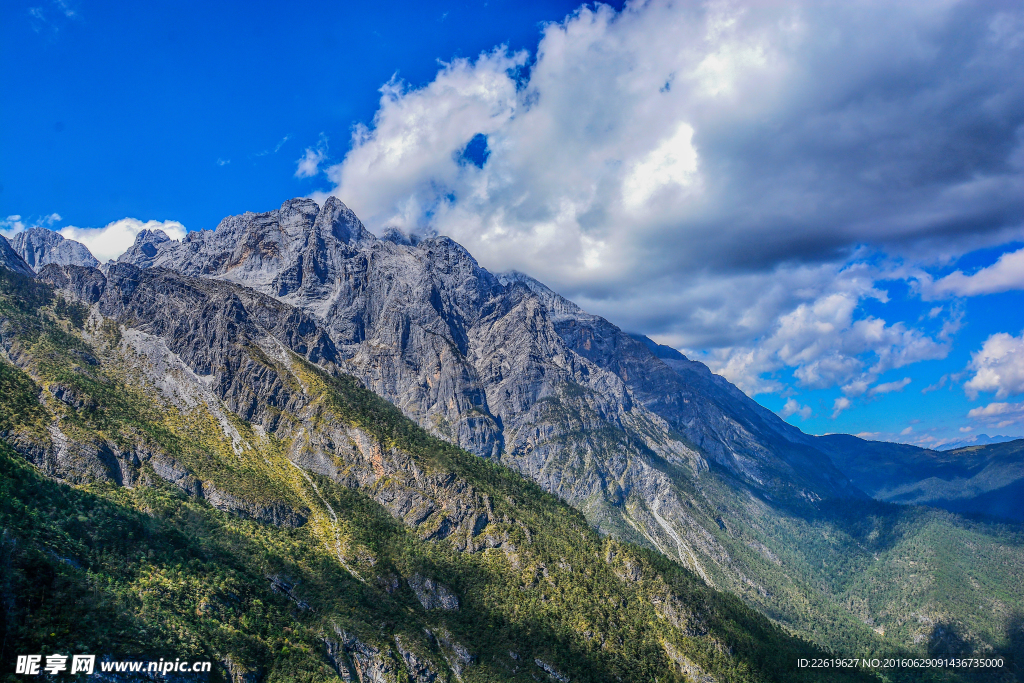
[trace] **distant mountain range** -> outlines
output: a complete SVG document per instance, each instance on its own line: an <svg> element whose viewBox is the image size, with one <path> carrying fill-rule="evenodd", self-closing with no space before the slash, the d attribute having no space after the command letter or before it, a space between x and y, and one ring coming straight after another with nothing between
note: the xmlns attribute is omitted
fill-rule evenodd
<svg viewBox="0 0 1024 683"><path fill-rule="evenodd" d="M1024 440L1019 439L1001 443L966 447L940 452L910 446L876 442L850 442L854 437L831 435L824 438L838 446L832 456L833 462L861 489L876 499L894 503L928 505L962 513L977 513L1024 522Z"/></svg>
<svg viewBox="0 0 1024 683"><path fill-rule="evenodd" d="M960 439L948 442L934 450L945 451L949 451L967 447L1003 443L1024 438L1019 436L990 436L982 433L969 438Z"/></svg>
<svg viewBox="0 0 1024 683"><path fill-rule="evenodd" d="M999 647L1014 630L1013 610L1024 610L1022 529L877 501L923 504L1016 519L1024 456L1009 445L1000 451L940 453L841 435L805 435L694 360L590 314L523 273L491 274L447 237L418 238L394 230L375 238L340 201L330 197L322 208L308 199L289 200L278 211L225 218L216 230L192 232L180 243L157 231L144 231L118 262L99 267L66 242L37 233L3 252L8 269L33 273L72 307L81 305L92 338L129 366L133 377L182 412L203 396L223 434L245 452L248 432L280 440L282 458L301 471L360 489L366 479L336 439L317 436L302 408L305 380L290 379L293 354L332 377L352 376L432 435L518 473L575 507L600 534L651 548L691 570L709 586L736 593L749 605L822 645L850 653L900 648L919 652L942 651L955 631L968 649ZM149 465L154 475L235 513L274 525L304 526L313 512L309 502L254 504L215 469L150 453L98 433L85 442L45 427L37 439L24 430L6 440L53 476L72 483L98 478L128 485ZM446 506L407 483L404 492L383 493L375 499L396 518L438 541L473 534L478 522L433 512ZM7 335L2 340L10 361L74 411L89 410L89 401L39 370L40 357ZM910 561L930 587L922 592L904 570ZM374 449L362 451L373 471Z"/></svg>

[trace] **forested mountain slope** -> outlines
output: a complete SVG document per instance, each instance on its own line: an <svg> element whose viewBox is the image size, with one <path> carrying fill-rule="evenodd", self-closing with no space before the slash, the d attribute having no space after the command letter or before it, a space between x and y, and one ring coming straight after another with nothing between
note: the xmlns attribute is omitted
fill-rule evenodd
<svg viewBox="0 0 1024 683"><path fill-rule="evenodd" d="M828 435L820 438L830 450L832 461L863 490L877 499L892 502L935 506L955 512L980 514L1017 521L1024 521L1024 440L960 448L948 451L934 451L907 445L864 441L848 435Z"/></svg>
<svg viewBox="0 0 1024 683"><path fill-rule="evenodd" d="M896 547L912 546L932 521L958 529L961 521L949 516L927 522L902 508L877 506L832 463L836 447L799 431L699 364L627 334L604 319L589 314L529 277L514 273L495 276L479 266L461 246L444 237L421 239L393 231L375 238L342 203L331 197L322 208L307 199L289 200L277 211L228 217L213 231L193 232L181 243L148 232L118 261L242 284L304 311L320 324L335 346L337 363L433 434L520 471L583 512L599 531L655 548L696 572L710 585L729 590L784 624L837 648L849 650L891 646L926 648L932 634L954 619L978 647L996 647L1005 637L1006 612L989 610L987 584L1009 587L1003 604L1020 608L1020 552L1010 552L1013 562L990 562L1017 532L997 527L974 528L978 541L957 551L987 575L981 584L944 570L945 559L926 576L957 576L969 587L955 592L918 591L908 582L896 582L899 609L848 591L878 563L903 561ZM964 597L965 612L952 608L953 595Z"/></svg>
<svg viewBox="0 0 1024 683"><path fill-rule="evenodd" d="M119 265L106 276L94 269L47 266L42 282L0 269L0 507L4 661L22 652L95 652L121 658L179 657L217 662L215 678L231 680L399 680L752 681L826 680L816 672L794 670L794 661L820 652L656 553L595 534L581 515L521 476L428 435L353 378L337 370L332 340L307 313L236 285ZM869 680L854 671L827 680Z"/></svg>
<svg viewBox="0 0 1024 683"><path fill-rule="evenodd" d="M602 535L652 548L693 571L706 585L732 592L785 627L845 654L943 652L953 647L982 653L1011 648L1019 639L1024 593L1024 554L1020 527L965 520L949 513L874 502L835 465L855 457L861 440L839 443L801 433L702 365L587 313L526 275L491 275L448 238L417 239L392 231L384 238L373 237L344 205L332 198L322 208L308 200L289 200L278 211L225 218L216 231L193 232L180 244L157 232L144 232L117 264L96 268L45 266L38 276L59 291L53 314L82 317L87 343L109 346L138 359L138 375L179 412L216 404L213 422L228 430L233 416L252 426L256 439L295 439L308 445L285 452L285 460L330 479L349 475L325 463L336 453L356 453L342 438L313 436L306 422L320 423L290 377L292 351L327 377L354 376L436 437L523 474L580 511ZM282 497L257 505L216 483L236 468L217 465L217 479L200 473L207 457L155 461L158 475L215 504L269 525L308 522L315 507L306 498ZM449 539L448 523L439 503L448 493L382 497L385 507ZM88 471L131 483L132 469L100 447ZM61 451L25 445L12 442L39 463Z"/></svg>

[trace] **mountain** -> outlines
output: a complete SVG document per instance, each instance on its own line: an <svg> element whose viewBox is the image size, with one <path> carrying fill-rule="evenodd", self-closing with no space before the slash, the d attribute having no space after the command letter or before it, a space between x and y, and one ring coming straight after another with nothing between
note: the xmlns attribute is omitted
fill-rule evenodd
<svg viewBox="0 0 1024 683"><path fill-rule="evenodd" d="M118 258L119 262L133 263L139 267L150 267L158 252L158 246L171 240L161 229L144 229L138 233L132 246Z"/></svg>
<svg viewBox="0 0 1024 683"><path fill-rule="evenodd" d="M896 503L928 505L960 513L977 513L1024 522L1024 439L939 452L907 445L864 441L848 435L830 435L822 438L824 442L833 446L832 461L863 490L876 499Z"/></svg>
<svg viewBox="0 0 1024 683"><path fill-rule="evenodd" d="M955 519L876 505L833 462L833 456L854 456L861 442L840 443L805 435L696 362L587 313L527 275L488 273L460 245L443 236L412 238L392 229L384 239L373 236L344 204L330 197L322 208L308 199L289 200L277 211L228 217L213 230L191 232L182 242L157 238L121 256L120 263L238 284L303 311L320 324L336 349L338 367L358 378L433 435L515 469L577 508L602 533L656 549L697 573L707 584L734 592L751 605L801 633L844 651L876 647L886 638L916 648L956 619L978 644L1003 638L1006 615L997 616L982 585L935 596L898 581L892 604L867 602L849 591L877 590L882 568L905 562L905 552L939 527L959 524ZM973 539L971 565L989 567L991 582L1013 584L1019 553L1010 565L989 562L1006 544L1002 528L956 528ZM836 572L832 553L840 553L843 569ZM1024 604L1012 590L1007 604Z"/></svg>
<svg viewBox="0 0 1024 683"><path fill-rule="evenodd" d="M42 227L34 227L16 234L12 242L13 248L33 270L37 271L49 263L61 265L99 266L99 262L83 244L66 238L61 234Z"/></svg>
<svg viewBox="0 0 1024 683"><path fill-rule="evenodd" d="M828 656L659 554L595 533L579 513L513 471L432 437L343 370L343 355L323 325L307 312L238 284L120 263L106 270L48 264L36 279L0 269L0 594L2 641L10 652L106 653L119 659L212 661L214 680L251 683L258 681L563 681L868 681L875 677L855 670L823 672L795 667L797 659Z"/></svg>
<svg viewBox="0 0 1024 683"><path fill-rule="evenodd" d="M869 442L808 436L766 410L705 366L586 312L523 273L491 274L448 237L411 237L394 230L375 238L341 202L331 198L321 207L308 199L289 200L277 211L228 217L215 230L192 232L180 243L157 231L141 235L117 263L99 270L49 266L40 274L61 296L53 306L126 343L161 395L174 395L183 380L163 368L182 363L225 405L215 423L248 423L256 434L296 440L307 419L296 384L266 369L282 361L277 346L245 341L245 354L228 353L230 335L256 324L329 376L352 376L433 436L479 456L478 461L518 472L577 509L604 538L647 547L691 570L705 585L730 592L791 631L842 653L949 653L951 632L958 634L957 648L986 653L1016 641L1024 599L1024 551L1019 527L960 518L947 512L875 502L844 471ZM310 502L252 506L229 489L219 468L200 476L202 456L187 466L162 466L167 477L235 512L268 523L309 519ZM287 462L307 468L339 450L335 442L301 432L312 453L287 451ZM400 518L439 508L418 498L390 493L380 502ZM125 469L115 455L96 456L114 479Z"/></svg>
<svg viewBox="0 0 1024 683"><path fill-rule="evenodd" d="M569 500L605 495L609 478L620 479L591 456L601 448L594 435L575 458L594 461L586 478L563 483L550 465L571 457L558 424L534 434L533 425L557 421L557 410L578 411L582 420L613 429L609 437L643 460L648 452L699 469L706 466L691 444L752 485L795 497L860 495L804 435L698 364L682 358L675 369L606 320L587 314L530 278L516 274L495 276L479 266L464 248L444 236L416 242L375 238L342 203L330 197L322 210L311 200L290 200L279 211L226 218L215 231L194 231L181 243L165 239L148 245L156 255L133 248L118 261L236 282L301 308L323 321L350 370L428 429L482 456L502 458L525 473L549 479L545 485Z"/></svg>
<svg viewBox="0 0 1024 683"><path fill-rule="evenodd" d="M1003 443L1019 439L1021 437L1005 436L1000 435L994 436L990 436L986 434L977 434L972 437L949 442L935 450L948 451L958 449L970 446L976 446Z"/></svg>
<svg viewBox="0 0 1024 683"><path fill-rule="evenodd" d="M33 270L15 250L11 245L6 238L0 235L0 268L15 272L24 275L30 275L35 274Z"/></svg>

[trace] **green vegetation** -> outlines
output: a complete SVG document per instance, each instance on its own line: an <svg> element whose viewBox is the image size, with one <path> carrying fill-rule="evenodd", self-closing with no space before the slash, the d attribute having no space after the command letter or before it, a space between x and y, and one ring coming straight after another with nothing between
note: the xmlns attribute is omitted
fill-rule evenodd
<svg viewBox="0 0 1024 683"><path fill-rule="evenodd" d="M745 602L802 637L851 656L872 657L903 655L1014 653L1016 661L1024 661L1022 618L1024 611L1024 529L1017 525L965 518L939 510L867 501L790 502L753 496L728 472L711 462L710 471L695 473L690 467L653 460L671 482L671 490L694 522L709 533L694 560L717 587L740 595ZM669 534L658 537L648 507L651 492L624 492L612 489L604 496L595 496L579 506L591 524L616 537L654 547L690 566L690 559ZM606 459L617 457L627 461L641 452L643 445L629 442L611 429L586 431L586 410L567 393L541 402L548 424L571 430L552 437L563 445L562 464L587 455L586 448ZM646 539L637 529L655 529ZM989 671L974 679L993 680Z"/></svg>
<svg viewBox="0 0 1024 683"><path fill-rule="evenodd" d="M745 601L795 632L839 652L864 657L903 655L914 657L944 654L1012 654L1015 662L1024 661L1024 630L1020 611L1024 601L1024 531L1021 526L966 519L932 508L899 506L875 501L822 501L815 515L799 514L768 501L745 496L714 472L700 480L704 495L688 489L682 476L675 479L694 503L692 514L705 516L707 528L716 514L726 521L714 534L731 559L730 569L747 580L730 582L730 575L711 562L704 566L718 585L740 594ZM1001 680L986 672L965 680ZM704 509L707 500L718 502L714 509Z"/></svg>
<svg viewBox="0 0 1024 683"><path fill-rule="evenodd" d="M299 436L268 436L215 403L182 408L157 391L111 321L91 327L85 314L78 315L37 282L0 273L0 335L19 367L0 359L2 432L0 443L0 671L13 681L9 668L16 653L98 653L121 659L172 657L218 661L215 681L230 667L273 681L338 681L336 662L352 668L351 654L336 654L349 636L379 650L378 662L395 681L408 680L395 638L453 681L453 641L476 657L460 674L464 681L543 680L538 658L576 681L685 681L680 664L711 673L717 681L873 680L859 672L794 671L796 658L820 656L823 650L790 635L730 595L714 591L687 570L651 551L596 535L582 515L513 472L433 438L351 377L330 375L296 358L281 364L246 346L245 352L304 390L309 401L302 439L341 424L361 430L380 448L404 452L421 471L448 476L456 490L467 486L493 503L494 518L485 532L505 535L501 544L464 551L452 540L432 541L394 517L364 489L348 488L325 477L302 473L285 457ZM171 462L249 511L280 504L308 514L308 522L295 527L264 524L217 508L158 477L156 462ZM142 454L131 486L118 486L91 466L89 447ZM65 483L46 476L11 447L28 441L43 451L51 446L46 428L57 427L85 451L71 456L46 455L46 469ZM419 573L449 587L460 600L458 611L424 609L407 580Z"/></svg>

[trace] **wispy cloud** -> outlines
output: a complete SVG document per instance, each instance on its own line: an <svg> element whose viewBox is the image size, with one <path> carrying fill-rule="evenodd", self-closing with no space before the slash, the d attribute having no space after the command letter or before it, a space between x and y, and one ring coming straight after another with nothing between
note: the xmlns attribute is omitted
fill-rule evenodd
<svg viewBox="0 0 1024 683"><path fill-rule="evenodd" d="M328 147L328 138L321 132L318 143L315 149L307 147L303 156L297 162L297 168L294 175L298 178L307 178L317 176L320 172L319 165L327 159Z"/></svg>
<svg viewBox="0 0 1024 683"><path fill-rule="evenodd" d="M218 166L223 166L227 165L231 163L231 159L224 159L218 158L216 162Z"/></svg>
<svg viewBox="0 0 1024 683"><path fill-rule="evenodd" d="M59 12L68 18L74 18L78 16L77 11L73 8L68 0L54 0L54 4Z"/></svg>
<svg viewBox="0 0 1024 683"><path fill-rule="evenodd" d="M288 140L289 140L291 136L290 134L284 136L275 146L273 150L265 149L259 152L250 155L250 158L257 157L261 157L278 153Z"/></svg>
<svg viewBox="0 0 1024 683"><path fill-rule="evenodd" d="M839 397L834 400L833 408L832 419L836 418L844 411L850 408L852 404L851 400L846 397Z"/></svg>
<svg viewBox="0 0 1024 683"><path fill-rule="evenodd" d="M27 12L30 18L31 26L36 33L40 33L45 30L49 33L57 34L68 21L81 19L81 15L69 0L53 0L47 5L42 5L28 8Z"/></svg>
<svg viewBox="0 0 1024 683"><path fill-rule="evenodd" d="M868 393L873 396L886 394L896 392L901 392L912 380L909 378L903 378L902 380L885 383L883 383L871 388Z"/></svg>

